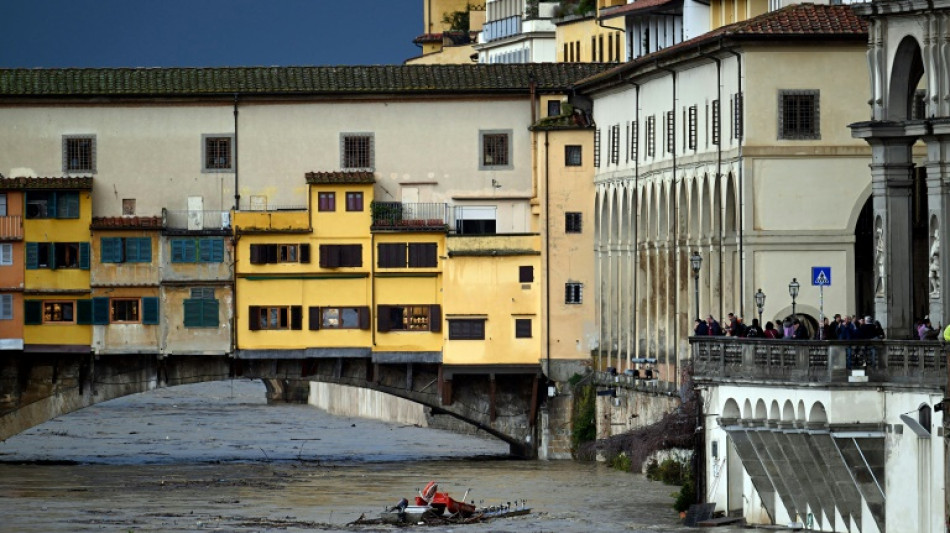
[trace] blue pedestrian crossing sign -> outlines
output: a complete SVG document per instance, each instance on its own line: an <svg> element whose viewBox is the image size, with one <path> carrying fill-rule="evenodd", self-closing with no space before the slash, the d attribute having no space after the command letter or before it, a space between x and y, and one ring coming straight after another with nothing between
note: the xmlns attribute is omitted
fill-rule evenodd
<svg viewBox="0 0 950 533"><path fill-rule="evenodd" d="M812 267L812 284L815 286L831 286L831 267Z"/></svg>

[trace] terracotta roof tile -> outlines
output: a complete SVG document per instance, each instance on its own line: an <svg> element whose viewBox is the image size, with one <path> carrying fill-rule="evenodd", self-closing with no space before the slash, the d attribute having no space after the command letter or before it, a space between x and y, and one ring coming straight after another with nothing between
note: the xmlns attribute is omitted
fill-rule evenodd
<svg viewBox="0 0 950 533"><path fill-rule="evenodd" d="M293 95L491 92L529 92L532 81L540 91L554 91L568 89L574 81L605 70L604 64L531 63L525 64L417 65L274 67L174 68L0 69L0 97L26 97L109 96L124 97L271 95Z"/></svg>
<svg viewBox="0 0 950 533"><path fill-rule="evenodd" d="M375 184L375 178L373 172L363 171L353 171L349 172L343 171L332 171L328 172L310 172L306 174L306 183L318 185L322 184Z"/></svg>
<svg viewBox="0 0 950 533"><path fill-rule="evenodd" d="M118 217L93 217L91 225L91 229L126 229L131 230L154 229L162 229L162 217L158 216L145 217L131 216L122 216Z"/></svg>
<svg viewBox="0 0 950 533"><path fill-rule="evenodd" d="M763 14L748 20L721 27L689 40L641 57L627 63L578 81L576 86L580 89L598 82L633 72L646 65L652 65L656 60L673 56L687 49L724 39L743 40L807 40L836 39L867 40L867 21L859 17L850 5L832 5L794 4L784 8Z"/></svg>
<svg viewBox="0 0 950 533"><path fill-rule="evenodd" d="M684 0L637 0L631 3L602 11L601 19L612 18L629 15L643 11L653 11L661 7L681 7Z"/></svg>
<svg viewBox="0 0 950 533"><path fill-rule="evenodd" d="M5 178L0 177L0 190L12 190L17 189L21 190L32 189L48 189L91 190L93 185L93 177L27 177Z"/></svg>

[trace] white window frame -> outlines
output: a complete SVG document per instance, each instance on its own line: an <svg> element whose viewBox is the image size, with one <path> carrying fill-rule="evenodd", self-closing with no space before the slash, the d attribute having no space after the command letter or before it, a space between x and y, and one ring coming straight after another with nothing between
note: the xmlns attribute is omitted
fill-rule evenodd
<svg viewBox="0 0 950 533"><path fill-rule="evenodd" d="M9 266L13 265L13 247L12 243L0 243L0 266Z"/></svg>
<svg viewBox="0 0 950 533"><path fill-rule="evenodd" d="M7 193L0 193L0 216L8 216L8 210Z"/></svg>
<svg viewBox="0 0 950 533"><path fill-rule="evenodd" d="M0 320L13 320L13 294L0 294Z"/></svg>

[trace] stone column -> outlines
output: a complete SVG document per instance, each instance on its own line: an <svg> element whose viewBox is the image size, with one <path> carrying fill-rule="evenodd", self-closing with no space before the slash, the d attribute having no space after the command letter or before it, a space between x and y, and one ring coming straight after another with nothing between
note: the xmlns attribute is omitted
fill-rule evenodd
<svg viewBox="0 0 950 533"><path fill-rule="evenodd" d="M950 119L934 120L934 133L943 130L943 134L923 137L927 144L928 157L926 162L928 199L928 285L930 318L934 328L945 327L950 316L950 286L947 282L947 275L950 270L950 244L947 222L950 218Z"/></svg>
<svg viewBox="0 0 950 533"><path fill-rule="evenodd" d="M909 338L913 327L913 284L927 281L913 279L912 260L912 204L913 176L912 147L917 137L907 135L903 124L890 122L852 124L852 135L864 139L870 144L872 151L871 173L872 177L874 244L874 271L875 315L881 322L889 339Z"/></svg>

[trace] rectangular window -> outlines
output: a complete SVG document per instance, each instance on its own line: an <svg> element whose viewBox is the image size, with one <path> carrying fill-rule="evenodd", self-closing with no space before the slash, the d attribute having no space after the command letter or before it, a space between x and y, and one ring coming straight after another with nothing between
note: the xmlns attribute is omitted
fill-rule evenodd
<svg viewBox="0 0 950 533"><path fill-rule="evenodd" d="M346 192L346 211L364 211L363 193L361 192Z"/></svg>
<svg viewBox="0 0 950 533"><path fill-rule="evenodd" d="M80 198L78 192L68 191L26 191L26 219L44 219L48 218L71 219L80 218Z"/></svg>
<svg viewBox="0 0 950 533"><path fill-rule="evenodd" d="M567 212L565 215L565 229L566 233L582 233L582 213L578 212Z"/></svg>
<svg viewBox="0 0 950 533"><path fill-rule="evenodd" d="M172 254L171 263L218 263L223 262L224 254L224 243L223 239L217 238L178 238L170 241Z"/></svg>
<svg viewBox="0 0 950 533"><path fill-rule="evenodd" d="M651 116L647 118L647 130L646 134L647 138L647 157L655 157L655 116Z"/></svg>
<svg viewBox="0 0 950 533"><path fill-rule="evenodd" d="M532 319L515 319L515 338L532 338Z"/></svg>
<svg viewBox="0 0 950 533"><path fill-rule="evenodd" d="M326 329L361 329L361 308L353 307L320 307L321 328Z"/></svg>
<svg viewBox="0 0 950 533"><path fill-rule="evenodd" d="M437 243L408 243L408 266L411 268L433 268L437 266Z"/></svg>
<svg viewBox="0 0 950 533"><path fill-rule="evenodd" d="M0 266L11 266L13 263L13 248L12 243L0 243Z"/></svg>
<svg viewBox="0 0 950 533"><path fill-rule="evenodd" d="M355 169L370 170L374 168L374 134L370 133L340 133L341 165L343 169L353 170Z"/></svg>
<svg viewBox="0 0 950 533"><path fill-rule="evenodd" d="M362 267L362 258L361 245L357 244L355 245L320 245L320 268Z"/></svg>
<svg viewBox="0 0 950 533"><path fill-rule="evenodd" d="M319 192L318 195L318 211L325 212L331 212L336 210L335 205L335 192Z"/></svg>
<svg viewBox="0 0 950 533"><path fill-rule="evenodd" d="M582 166L582 147L579 145L565 145L565 166Z"/></svg>
<svg viewBox="0 0 950 533"><path fill-rule="evenodd" d="M65 135L63 138L63 172L67 173L74 172L89 172L94 173L96 170L96 137L87 135Z"/></svg>
<svg viewBox="0 0 950 533"><path fill-rule="evenodd" d="M595 128L594 145L593 149L594 151L594 159L593 163L595 168L599 168L600 166L601 148L600 144L601 136L601 131L598 127L596 130Z"/></svg>
<svg viewBox="0 0 950 533"><path fill-rule="evenodd" d="M712 118L711 122L712 132L712 145L719 145L721 137L720 132L721 132L720 109L720 102L718 99L712 101Z"/></svg>
<svg viewBox="0 0 950 533"><path fill-rule="evenodd" d="M519 283L532 283L534 280L534 267L531 265L527 265L523 266L519 266Z"/></svg>
<svg viewBox="0 0 950 533"><path fill-rule="evenodd" d="M7 193L0 193L0 216L8 216L7 199Z"/></svg>
<svg viewBox="0 0 950 533"><path fill-rule="evenodd" d="M135 215L135 211L136 201L135 199L122 199L122 215Z"/></svg>
<svg viewBox="0 0 950 533"><path fill-rule="evenodd" d="M233 136L229 135L202 135L203 143L203 161L202 170L205 172L227 172L233 170L233 158L232 154Z"/></svg>
<svg viewBox="0 0 950 533"><path fill-rule="evenodd" d="M674 111L668 111L666 114L666 153L675 153L675 115Z"/></svg>
<svg viewBox="0 0 950 533"><path fill-rule="evenodd" d="M219 311L218 307L219 303L214 296L214 289L209 287L197 287L190 290L190 299L183 300L184 321L184 327L193 328L211 327L216 328L219 326Z"/></svg>
<svg viewBox="0 0 950 533"><path fill-rule="evenodd" d="M89 269L89 243L44 243L28 242L25 247L26 251L26 269L45 269L70 268Z"/></svg>
<svg viewBox="0 0 950 533"><path fill-rule="evenodd" d="M47 301L42 302L43 308L43 323L75 323L75 302Z"/></svg>
<svg viewBox="0 0 950 533"><path fill-rule="evenodd" d="M561 104L560 100L549 100L547 104L547 116L551 117L555 117L560 116L561 112ZM567 45L565 43L565 51Z"/></svg>
<svg viewBox="0 0 950 533"><path fill-rule="evenodd" d="M639 133L638 122L631 122L630 143L630 161L637 161L638 157Z"/></svg>
<svg viewBox="0 0 950 533"><path fill-rule="evenodd" d="M778 117L779 139L796 140L820 139L819 90L795 90L793 91L779 91L779 104Z"/></svg>
<svg viewBox="0 0 950 533"><path fill-rule="evenodd" d="M100 263L121 263L125 262L134 263L151 263L151 239L147 237L135 238L102 237L100 240Z"/></svg>
<svg viewBox="0 0 950 533"><path fill-rule="evenodd" d="M0 320L13 320L13 294L0 294Z"/></svg>
<svg viewBox="0 0 950 533"><path fill-rule="evenodd" d="M510 151L510 141L511 133L499 131L482 131L480 135L480 169L488 169L511 168Z"/></svg>
<svg viewBox="0 0 950 533"><path fill-rule="evenodd" d="M379 332L396 331L431 331L436 332L441 330L441 311L439 305L379 305L377 309L377 323Z"/></svg>
<svg viewBox="0 0 950 533"><path fill-rule="evenodd" d="M449 340L485 340L485 319L449 319L448 324L449 331L448 336Z"/></svg>
<svg viewBox="0 0 950 533"><path fill-rule="evenodd" d="M689 150L697 150L697 122L698 118L697 115L698 109L696 105L694 105L689 107L688 112L688 143L687 145Z"/></svg>
<svg viewBox="0 0 950 533"><path fill-rule="evenodd" d="M298 330L302 329L302 306L249 306L249 329L253 331L258 330Z"/></svg>
<svg viewBox="0 0 950 533"><path fill-rule="evenodd" d="M130 299L112 298L110 301L110 323L138 323L140 320L139 311L140 299Z"/></svg>
<svg viewBox="0 0 950 533"><path fill-rule="evenodd" d="M619 164L620 142L620 133L619 124L611 126L611 132L610 159L611 163L615 165Z"/></svg>
<svg viewBox="0 0 950 533"><path fill-rule="evenodd" d="M569 282L565 284L565 304L582 304L582 293L583 283Z"/></svg>
<svg viewBox="0 0 950 533"><path fill-rule="evenodd" d="M382 243L377 246L378 254L378 267L383 268L403 268L407 267L407 243Z"/></svg>

